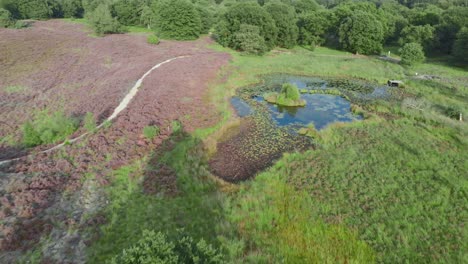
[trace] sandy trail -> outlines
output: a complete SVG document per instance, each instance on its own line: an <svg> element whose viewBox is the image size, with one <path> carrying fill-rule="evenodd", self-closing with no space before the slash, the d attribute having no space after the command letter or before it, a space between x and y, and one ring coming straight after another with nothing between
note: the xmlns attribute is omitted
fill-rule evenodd
<svg viewBox="0 0 468 264"><path fill-rule="evenodd" d="M156 65L149 70L139 79L122 100L118 106L114 109L113 113L96 128L97 130L103 127L106 123L111 121L115 119L122 111L126 109L128 105L136 95L143 82L143 80L155 70L163 65L178 59L186 58L190 56L179 56L164 61ZM42 151L38 153L48 153L61 148L66 145L71 144L87 136L90 133L88 132L77 137L64 142L46 150ZM20 159L31 155L26 155L21 157L0 161L0 166Z"/></svg>

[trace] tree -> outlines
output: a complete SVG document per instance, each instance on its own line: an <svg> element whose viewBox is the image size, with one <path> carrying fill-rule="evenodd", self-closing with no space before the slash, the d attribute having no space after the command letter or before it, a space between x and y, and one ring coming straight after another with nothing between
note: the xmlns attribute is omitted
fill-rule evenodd
<svg viewBox="0 0 468 264"><path fill-rule="evenodd" d="M402 30L400 36L401 34L399 41L400 45L402 45L406 43L418 43L427 49L429 48L432 43L432 41L434 38L434 31L435 31L434 27L433 27L429 25L419 26L409 25Z"/></svg>
<svg viewBox="0 0 468 264"><path fill-rule="evenodd" d="M94 30L98 35L114 33L119 33L123 32L123 27L116 18L111 15L110 9L107 4L100 4L95 10L87 14L87 17Z"/></svg>
<svg viewBox="0 0 468 264"><path fill-rule="evenodd" d="M117 18L120 23L124 25L139 25L142 12L145 5L143 1L139 0L116 0L112 5L112 12Z"/></svg>
<svg viewBox="0 0 468 264"><path fill-rule="evenodd" d="M278 30L277 41L277 45L281 47L287 48L291 48L295 46L297 41L298 35L298 28L296 24L296 16L293 8L285 4L278 2L269 3L264 7L271 16L275 22L275 25Z"/></svg>
<svg viewBox="0 0 468 264"><path fill-rule="evenodd" d="M373 16L361 11L357 11L354 15L344 20L339 29L339 40L343 48L353 53L372 54L380 52L382 49L382 44L384 35L382 26L380 22L375 20Z"/></svg>
<svg viewBox="0 0 468 264"><path fill-rule="evenodd" d="M142 9L141 15L140 18L140 24L147 27L149 29L151 28L155 15L153 11L150 7L145 5Z"/></svg>
<svg viewBox="0 0 468 264"><path fill-rule="evenodd" d="M314 46L324 44L327 33L335 22L336 18L333 13L328 10L324 9L319 11L306 14L299 17L298 25L299 29L299 43L303 45L310 45Z"/></svg>
<svg viewBox="0 0 468 264"><path fill-rule="evenodd" d="M53 15L53 11L50 4L47 0L4 0L4 3L2 3L5 9L9 10L16 19L45 19L49 18Z"/></svg>
<svg viewBox="0 0 468 264"><path fill-rule="evenodd" d="M136 244L129 248L124 250L117 256L112 259L110 263L115 264L132 264L136 263L147 264L157 263L164 264L171 264L186 263L190 264L199 263L205 263L210 264L223 263L223 257L217 250L203 240L196 242L189 236L184 235L180 232L177 232L176 239L171 240L165 235L160 232L149 231L145 230L141 239Z"/></svg>
<svg viewBox="0 0 468 264"><path fill-rule="evenodd" d="M425 58L423 47L418 43L408 43L404 45L402 49L400 49L401 63L404 65L412 66L413 65L423 62Z"/></svg>
<svg viewBox="0 0 468 264"><path fill-rule="evenodd" d="M11 14L8 10L1 8L0 9L0 28L5 28L10 26L13 24L13 20Z"/></svg>
<svg viewBox="0 0 468 264"><path fill-rule="evenodd" d="M441 19L441 23L436 26L436 30L437 49L444 53L449 54L451 53L456 38L456 34L459 32L462 27L468 26L468 7L451 7L443 12Z"/></svg>
<svg viewBox="0 0 468 264"><path fill-rule="evenodd" d="M156 32L160 37L179 40L189 40L196 39L199 37L202 28L200 16L194 5L190 2L186 0L163 0L158 7L159 12L157 13L156 22Z"/></svg>
<svg viewBox="0 0 468 264"><path fill-rule="evenodd" d="M233 48L237 50L242 51L248 54L261 55L265 53L266 47L264 38L260 35L260 31L259 27L251 25L246 24L242 24L239 31L234 34L234 44Z"/></svg>
<svg viewBox="0 0 468 264"><path fill-rule="evenodd" d="M81 0L61 0L61 8L63 15L63 17L68 18L75 17L82 17L84 13L84 11Z"/></svg>
<svg viewBox="0 0 468 264"><path fill-rule="evenodd" d="M276 46L277 34L277 29L274 21L267 11L254 2L241 2L230 6L222 16L216 28L216 38L218 42L224 46L227 46L233 48L236 46L236 38L234 37L235 33L239 31L242 24L247 24L257 26L260 31L259 35L265 40L265 44L266 50L269 50Z"/></svg>
<svg viewBox="0 0 468 264"><path fill-rule="evenodd" d="M457 61L463 64L468 64L468 28L464 27L458 32L455 43L454 44L453 50L453 54L456 60Z"/></svg>

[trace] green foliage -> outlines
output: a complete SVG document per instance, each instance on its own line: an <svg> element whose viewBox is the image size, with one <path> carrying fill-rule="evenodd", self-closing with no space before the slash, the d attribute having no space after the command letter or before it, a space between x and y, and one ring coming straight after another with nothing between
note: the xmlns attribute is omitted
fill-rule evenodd
<svg viewBox="0 0 468 264"><path fill-rule="evenodd" d="M291 48L295 46L298 36L298 28L296 24L296 17L295 13L294 8L282 3L276 2L270 2L264 7L271 16L275 22L275 25L278 31L277 39L276 44L281 47L287 48Z"/></svg>
<svg viewBox="0 0 468 264"><path fill-rule="evenodd" d="M123 33L123 27L116 18L112 16L109 5L105 4L100 4L96 9L87 14L87 19L88 19L96 34L101 35L105 34L118 33Z"/></svg>
<svg viewBox="0 0 468 264"><path fill-rule="evenodd" d="M187 0L162 0L158 7L158 11L156 21L156 34L163 38L181 40L190 40L197 39L202 31L202 27L200 15L193 4Z"/></svg>
<svg viewBox="0 0 468 264"><path fill-rule="evenodd" d="M269 259L268 263L374 263L374 253L370 247L358 239L356 233L339 224L326 224L320 218L314 206L314 201L309 198L309 194L302 191L296 191L294 187L288 184L284 176L291 166L282 162L275 164L274 169L258 175L251 183L243 185L232 205L231 212L231 219L238 224L241 235L250 242L250 250L247 254L257 253Z"/></svg>
<svg viewBox="0 0 468 264"><path fill-rule="evenodd" d="M281 94L283 94L284 95L286 99L297 100L301 99L300 98L300 93L297 86L293 84L289 83L286 83L282 85Z"/></svg>
<svg viewBox="0 0 468 264"><path fill-rule="evenodd" d="M87 112L84 118L83 124L84 123L83 127L89 132L91 132L95 131L96 127L96 121L93 113L89 112Z"/></svg>
<svg viewBox="0 0 468 264"><path fill-rule="evenodd" d="M402 30L401 35L399 41L400 45L403 45L407 43L418 43L423 46L428 47L431 43L431 42L434 37L434 27L433 27L429 25L419 26L415 26L411 25L406 27Z"/></svg>
<svg viewBox="0 0 468 264"><path fill-rule="evenodd" d="M19 18L26 19L46 19L52 17L53 11L52 7L47 0L15 0L16 7L14 7L18 10Z"/></svg>
<svg viewBox="0 0 468 264"><path fill-rule="evenodd" d="M265 100L268 102L283 106L305 106L307 101L300 99L300 92L296 85L288 83L283 84L283 85L280 93L270 93L265 95Z"/></svg>
<svg viewBox="0 0 468 264"><path fill-rule="evenodd" d="M265 40L265 49L269 50L276 46L277 34L278 31L274 21L268 13L256 3L250 2L240 2L228 8L228 9L221 17L216 29L216 40L222 45L232 48L236 48L238 45L236 37L235 38L236 33L240 31L242 24L246 24L256 26L260 29L259 35Z"/></svg>
<svg viewBox="0 0 468 264"><path fill-rule="evenodd" d="M152 140L159 135L160 131L160 128L158 126L152 125L150 126L145 126L143 129L143 134L148 140Z"/></svg>
<svg viewBox="0 0 468 264"><path fill-rule="evenodd" d="M205 34L209 33L209 32L212 27L214 23L214 19L212 11L206 6L201 6L203 5L199 4L195 6L200 16L201 22L201 29L200 33Z"/></svg>
<svg viewBox="0 0 468 264"><path fill-rule="evenodd" d="M145 5L142 9L140 19L140 24L147 27L147 28L151 28L151 26L156 15L155 15L153 11L150 7Z"/></svg>
<svg viewBox="0 0 468 264"><path fill-rule="evenodd" d="M373 16L367 13L361 11L357 11L350 17L344 20L339 29L339 40L343 48L354 53L371 54L379 53L382 49L384 33L381 23L375 20Z"/></svg>
<svg viewBox="0 0 468 264"><path fill-rule="evenodd" d="M66 18L76 18L83 17L84 13L84 11L81 0L62 0L60 1L61 5L61 10L63 13L63 17Z"/></svg>
<svg viewBox="0 0 468 264"><path fill-rule="evenodd" d="M46 112L40 112L32 122L26 122L23 126L23 144L28 147L32 147L43 144L47 144L56 143L65 139L76 131L78 127L78 122L75 118L71 118L67 117L61 112L56 112L50 115Z"/></svg>
<svg viewBox="0 0 468 264"><path fill-rule="evenodd" d="M148 36L147 39L147 43L154 45L156 45L160 43L159 39L156 35L152 34Z"/></svg>
<svg viewBox="0 0 468 264"><path fill-rule="evenodd" d="M263 55L266 51L266 45L264 39L260 34L260 29L256 26L246 24L242 24L239 31L235 33L233 43L233 48L237 50L242 51L248 54L259 55Z"/></svg>
<svg viewBox="0 0 468 264"><path fill-rule="evenodd" d="M168 237L160 232L157 233L153 231L144 230L142 237L135 245L125 250L116 257L114 257L110 263L117 264L146 264L159 263L163 264L194 263L209 263L214 264L219 263L223 263L221 254L210 245L206 243L203 239L196 243L192 237L184 235L181 231L178 231L179 238L171 242Z"/></svg>
<svg viewBox="0 0 468 264"><path fill-rule="evenodd" d="M425 58L424 52L422 46L418 43L408 43L403 46L403 48L398 52L400 52L401 62L402 64L411 66L423 62Z"/></svg>
<svg viewBox="0 0 468 264"><path fill-rule="evenodd" d="M299 17L298 25L299 29L299 43L303 45L310 45L314 46L323 44L327 33L333 25L336 18L332 12L325 10L321 10L316 12L311 13L307 13L304 15Z"/></svg>
<svg viewBox="0 0 468 264"><path fill-rule="evenodd" d="M457 62L467 65L468 65L468 27L463 27L457 35L456 41L455 41L453 49L453 54Z"/></svg>
<svg viewBox="0 0 468 264"><path fill-rule="evenodd" d="M115 0L112 5L112 12L115 17L117 17L118 21L123 25L132 26L139 25L143 9L145 5L145 0Z"/></svg>
<svg viewBox="0 0 468 264"><path fill-rule="evenodd" d="M5 28L11 26L13 22L13 19L10 12L8 10L1 8L0 9L0 28Z"/></svg>

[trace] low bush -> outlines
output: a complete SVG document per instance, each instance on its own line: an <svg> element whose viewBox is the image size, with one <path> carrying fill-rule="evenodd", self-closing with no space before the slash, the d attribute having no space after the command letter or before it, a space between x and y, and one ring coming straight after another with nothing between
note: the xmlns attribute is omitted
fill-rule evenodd
<svg viewBox="0 0 468 264"><path fill-rule="evenodd" d="M143 130L143 135L149 140L151 140L158 136L160 132L160 128L156 126L152 125L153 126L145 126Z"/></svg>
<svg viewBox="0 0 468 264"><path fill-rule="evenodd" d="M288 83L283 84L283 85L280 93L270 93L264 96L265 100L268 102L283 106L304 106L306 105L306 101L301 99L300 96L300 92L296 85L295 85Z"/></svg>
<svg viewBox="0 0 468 264"><path fill-rule="evenodd" d="M425 57L424 53L423 48L419 43L408 43L404 45L402 49L400 49L401 62L404 66L405 65L411 66L416 64L421 63L424 61Z"/></svg>
<svg viewBox="0 0 468 264"><path fill-rule="evenodd" d="M83 124L84 122L84 128L89 132L93 132L96 128L96 121L93 113L89 112L87 112L84 118Z"/></svg>
<svg viewBox="0 0 468 264"><path fill-rule="evenodd" d="M40 112L36 117L34 121L25 123L22 128L23 132L23 144L27 147L32 147L37 146L43 144L49 144L54 143L65 140L69 136L74 133L77 129L79 124L77 119L65 116L63 112L56 112L52 114L48 114L47 112Z"/></svg>
<svg viewBox="0 0 468 264"><path fill-rule="evenodd" d="M159 39L156 35L152 34L153 35L149 35L147 38L147 43L154 45L156 45L160 43Z"/></svg>
<svg viewBox="0 0 468 264"><path fill-rule="evenodd" d="M143 237L133 246L125 250L113 259L110 263L115 264L140 263L162 263L166 264L189 263L223 263L223 257L219 252L210 245L206 243L203 239L196 243L192 237L184 235L179 231L177 235L179 237L171 241L167 236L159 232L145 230L143 233Z"/></svg>

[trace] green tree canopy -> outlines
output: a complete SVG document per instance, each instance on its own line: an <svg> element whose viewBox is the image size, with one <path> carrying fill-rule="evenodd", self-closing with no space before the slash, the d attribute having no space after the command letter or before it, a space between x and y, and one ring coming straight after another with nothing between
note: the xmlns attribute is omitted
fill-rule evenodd
<svg viewBox="0 0 468 264"><path fill-rule="evenodd" d="M455 43L454 42L453 54L456 60L457 61L463 64L467 65L468 63L468 27L464 27L458 32Z"/></svg>
<svg viewBox="0 0 468 264"><path fill-rule="evenodd" d="M331 27L335 24L336 18L333 12L325 9L316 12L308 13L299 17L298 25L299 29L299 43L303 45L319 45L324 44L327 32L329 32Z"/></svg>
<svg viewBox="0 0 468 264"><path fill-rule="evenodd" d="M158 7L158 12L156 16L156 32L160 37L179 40L190 40L198 38L202 30L201 18L193 3L186 0L162 0Z"/></svg>
<svg viewBox="0 0 468 264"><path fill-rule="evenodd" d="M340 26L339 31L339 40L343 48L353 53L372 54L378 53L382 50L382 46L384 35L382 26L380 22L375 20L373 16L367 13L358 10L354 15L344 20Z"/></svg>
<svg viewBox="0 0 468 264"><path fill-rule="evenodd" d="M401 46L402 45L406 43L418 43L424 47L427 48L431 45L432 41L434 38L434 34L435 28L429 25L419 26L410 25L406 27L401 31L399 42Z"/></svg>
<svg viewBox="0 0 468 264"><path fill-rule="evenodd" d="M222 16L216 30L216 38L220 44L233 48L238 45L235 43L236 39L234 37L235 33L239 31L242 24L246 24L256 26L260 29L260 36L264 38L267 51L276 46L277 35L278 31L273 19L269 13L255 2L242 2L231 6L227 10Z"/></svg>
<svg viewBox="0 0 468 264"><path fill-rule="evenodd" d="M295 46L297 41L298 35L298 28L296 24L296 17L295 13L294 8L285 4L278 2L271 2L264 7L271 16L275 22L276 27L278 30L277 41L277 45L281 47L287 48L291 48Z"/></svg>

